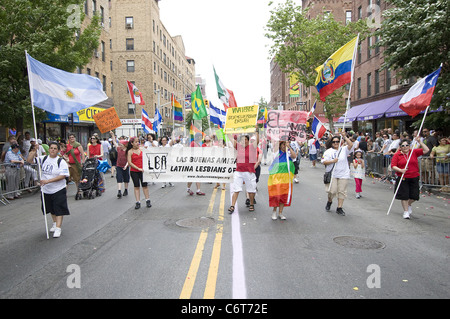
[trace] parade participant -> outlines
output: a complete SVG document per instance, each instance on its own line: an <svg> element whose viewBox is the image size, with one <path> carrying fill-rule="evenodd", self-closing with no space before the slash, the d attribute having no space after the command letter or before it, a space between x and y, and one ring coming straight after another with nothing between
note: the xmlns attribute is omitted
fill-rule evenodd
<svg viewBox="0 0 450 319"><path fill-rule="evenodd" d="M41 179L40 184L44 199L42 209L43 213L45 204L45 212L51 214L53 222L50 232L54 232L53 237L57 238L61 236L61 228L63 220L63 216L70 215L67 202L66 177L69 177L69 171L67 163L58 156L59 146L57 142L49 142L49 155L40 156L35 160L41 167ZM27 161L31 164L36 154L36 148L30 151Z"/></svg>
<svg viewBox="0 0 450 319"><path fill-rule="evenodd" d="M330 183L325 183L325 187L328 194L328 200L326 206L326 211L330 210L333 198L336 196L338 197L338 203L336 213L345 217L345 213L343 209L343 205L344 201L347 196L347 185L350 178L350 173L349 164L347 158L352 151L353 147L353 143L347 136L345 132L342 132L341 134L346 143L340 147L341 140L339 136L333 136L327 144L327 150L323 153L322 162L326 167L326 172L331 172L331 178Z"/></svg>
<svg viewBox="0 0 450 319"><path fill-rule="evenodd" d="M430 151L428 147L418 136L415 141L420 144L421 148L411 150L410 145L407 140L403 140L400 144L400 151L394 154L391 164L392 170L396 172L397 178L394 191L397 191L395 198L401 200L401 204L404 212L402 218L409 219L412 212L411 204L415 201L418 201L420 196L419 187L419 170L418 157ZM411 156L407 168L405 168L409 156Z"/></svg>
<svg viewBox="0 0 450 319"><path fill-rule="evenodd" d="M295 140L290 143L290 146L294 151L296 155L295 159L293 159L295 169L294 174L294 180L292 180L296 183L299 183L298 176L299 167L300 163L301 156L300 155L300 147L299 143Z"/></svg>
<svg viewBox="0 0 450 319"><path fill-rule="evenodd" d="M97 158L98 160L102 160L103 156L103 148L99 138L95 135L93 135L90 140L91 140L91 142L89 146L88 145L87 154L88 158Z"/></svg>
<svg viewBox="0 0 450 319"><path fill-rule="evenodd" d="M311 167L316 167L317 153L317 149L315 143L315 139L313 135L310 135L310 139L308 141L309 154L309 158L312 164L311 163Z"/></svg>
<svg viewBox="0 0 450 319"><path fill-rule="evenodd" d="M118 193L117 192L117 197L120 198L128 195L128 186L130 178L129 166L128 163L126 153L128 141L124 140L120 140L118 144L114 134L111 130L110 132L113 144L116 149L117 153L116 166L116 177ZM124 190L122 195L122 184L124 184Z"/></svg>
<svg viewBox="0 0 450 319"><path fill-rule="evenodd" d="M80 179L81 174L82 164L85 160L85 156L83 148L81 144L77 142L74 133L69 134L69 141L67 145L66 153L64 154L68 156L69 166L69 171L71 180L78 186Z"/></svg>
<svg viewBox="0 0 450 319"><path fill-rule="evenodd" d="M158 146L161 147L171 147L171 144L173 143L169 143L168 138L167 136L163 136L161 139L161 145ZM165 182L163 182L163 184L161 188L163 188L167 187L167 183ZM169 182L169 186L172 187L174 186L173 183Z"/></svg>
<svg viewBox="0 0 450 319"><path fill-rule="evenodd" d="M354 152L354 157L353 161L351 165L351 174L354 178L355 182L355 188L356 198L359 199L361 198L362 188L362 182L365 177L365 164L363 158L362 159L363 152L360 148Z"/></svg>
<svg viewBox="0 0 450 319"><path fill-rule="evenodd" d="M196 133L194 136L194 140L190 142L190 147L202 147L201 143L202 139L202 133ZM197 188L196 194L200 196L204 196L206 194L200 191L200 183L197 182L196 184ZM187 193L192 196L194 194L192 190L190 189L192 184L192 182L188 182L187 185Z"/></svg>
<svg viewBox="0 0 450 319"><path fill-rule="evenodd" d="M151 202L149 196L149 192L147 184L148 183L143 181L143 153L139 146L140 146L138 137L132 137L129 141L127 147L127 158L128 164L130 168L130 173L134 186L134 191L136 202L135 209L140 209L140 186L142 186L143 191L146 201L146 207L152 207Z"/></svg>
<svg viewBox="0 0 450 319"><path fill-rule="evenodd" d="M285 141L279 141L279 150L276 154L272 163L269 169L268 189L269 199L269 206L273 207L272 220L277 220L278 216L282 221L287 219L283 214L283 208L291 206L293 186L292 182L294 177L295 170L295 166L293 162L297 155L290 145L290 143ZM278 209L278 215L277 214L277 207Z"/></svg>
<svg viewBox="0 0 450 319"><path fill-rule="evenodd" d="M237 151L236 171L234 173L234 180L230 187L230 190L232 194L232 203L228 210L230 214L234 212L237 199L240 191L242 191L242 184L245 183L247 193L249 193L250 199L249 211L254 211L254 199L256 191L256 181L255 168L257 161L257 146L259 143L259 138L258 127L256 124L256 142L250 145L250 138L248 135L242 136L239 144L233 137L232 142L234 147Z"/></svg>
<svg viewBox="0 0 450 319"><path fill-rule="evenodd" d="M257 161L255 165L255 171L256 181L256 185L259 181L259 179L261 172L261 168L262 152L258 144L257 149ZM246 201L245 203L248 208L250 205L250 193L246 191ZM255 135L254 137L253 135L250 140L251 144L255 143L256 139ZM256 204L256 194L255 192L254 204ZM258 190L256 186L256 191Z"/></svg>

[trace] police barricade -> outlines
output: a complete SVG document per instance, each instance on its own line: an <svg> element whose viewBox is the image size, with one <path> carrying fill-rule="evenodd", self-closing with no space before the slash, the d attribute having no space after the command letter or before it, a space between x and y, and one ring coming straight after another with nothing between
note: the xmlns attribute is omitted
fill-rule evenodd
<svg viewBox="0 0 450 319"><path fill-rule="evenodd" d="M423 156L419 158L420 182L421 188L424 186L430 188L439 188L440 191L446 192L450 192L449 182L450 168L450 159L447 158Z"/></svg>
<svg viewBox="0 0 450 319"><path fill-rule="evenodd" d="M30 164L26 163L23 165L4 163L0 164L0 202L5 205L9 203L9 201L19 197L24 191L31 192L39 190L39 175L37 169L37 164Z"/></svg>

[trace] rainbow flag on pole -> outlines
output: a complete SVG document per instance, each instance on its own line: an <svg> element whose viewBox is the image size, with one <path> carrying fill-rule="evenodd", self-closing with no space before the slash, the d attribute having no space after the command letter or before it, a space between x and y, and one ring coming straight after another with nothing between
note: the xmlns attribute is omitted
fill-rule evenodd
<svg viewBox="0 0 450 319"><path fill-rule="evenodd" d="M269 207L278 207L281 202L286 206L290 206L292 197L292 183L294 176L295 167L292 161L286 153L279 151L279 154L277 158L275 158L273 162L269 168L268 191L269 195ZM287 164L289 159L289 165Z"/></svg>
<svg viewBox="0 0 450 319"><path fill-rule="evenodd" d="M171 96L171 100L173 108L174 120L177 121L183 121L183 109L181 105L175 98L173 94Z"/></svg>

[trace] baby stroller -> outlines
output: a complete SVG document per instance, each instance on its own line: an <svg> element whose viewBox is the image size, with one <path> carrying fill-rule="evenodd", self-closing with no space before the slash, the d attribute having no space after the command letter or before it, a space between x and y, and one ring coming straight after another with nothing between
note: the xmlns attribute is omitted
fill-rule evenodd
<svg viewBox="0 0 450 319"><path fill-rule="evenodd" d="M98 196L102 196L98 186L100 177L100 174L97 168L98 163L96 158L89 158L84 162L82 169L80 181L78 186L78 190L74 200L85 198L92 199Z"/></svg>

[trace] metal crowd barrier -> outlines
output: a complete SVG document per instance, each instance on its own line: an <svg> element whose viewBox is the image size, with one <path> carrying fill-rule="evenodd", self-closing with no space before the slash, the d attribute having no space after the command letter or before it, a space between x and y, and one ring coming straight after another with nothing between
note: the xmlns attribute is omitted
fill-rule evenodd
<svg viewBox="0 0 450 319"><path fill-rule="evenodd" d="M22 167L15 164L2 163L0 166L0 202L4 205L8 204L10 200L14 199L21 195L24 191L31 192L39 190L39 175L37 169L37 164L31 164L25 163Z"/></svg>

